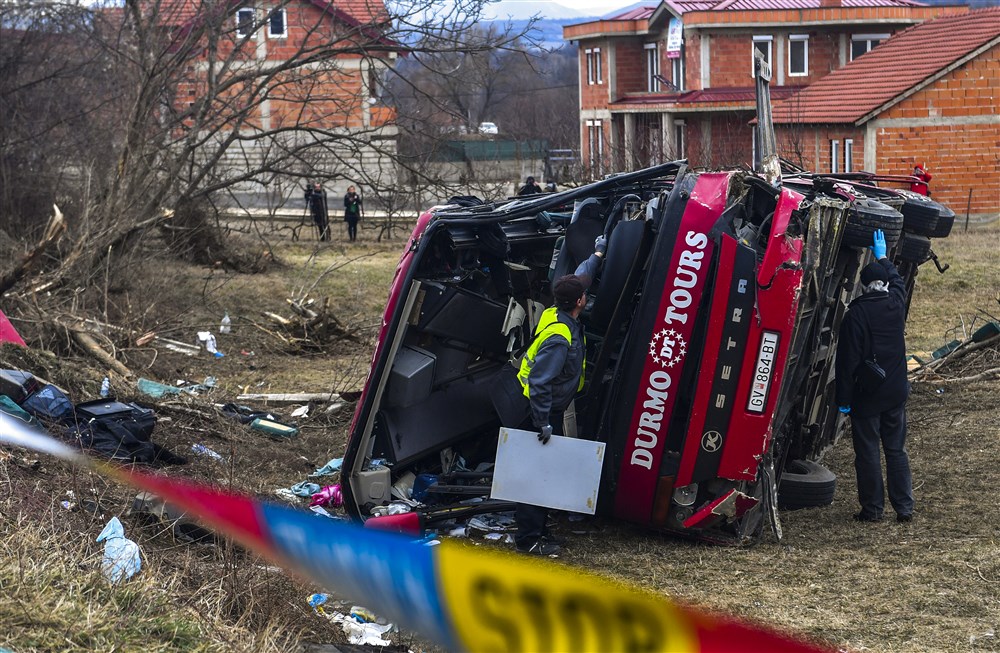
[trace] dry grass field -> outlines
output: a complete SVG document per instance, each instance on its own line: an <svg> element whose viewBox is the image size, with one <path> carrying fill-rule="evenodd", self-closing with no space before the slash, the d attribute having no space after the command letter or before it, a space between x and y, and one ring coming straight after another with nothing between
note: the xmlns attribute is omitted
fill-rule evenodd
<svg viewBox="0 0 1000 653"><path fill-rule="evenodd" d="M569 542L559 563L583 567L709 609L776 625L844 650L890 653L1000 651L1000 519L997 497L1000 486L1000 380L967 384L917 383L909 405L909 443L917 505L913 523L857 524L849 518L856 509L852 453L846 441L829 452L824 461L840 478L832 507L781 513L785 536L780 543L767 536L750 548L727 548L675 540L607 520L559 525ZM251 555L227 545L192 545L176 541L161 526L143 524L125 514L134 493L95 475L16 451L0 449L0 646L16 651L289 651L307 642L343 642L340 631L310 612L304 597L320 588L290 578ZM147 347L124 348L131 369L165 383L216 376L220 385L201 403L230 401L241 392L310 392L355 390L363 383L385 296L403 239L378 244L363 230L361 242L349 247L285 241L274 246L278 261L265 273L249 276L150 260L148 273L113 291L117 302L140 308L144 327L178 340L193 341L196 330L215 327L225 310L233 319L233 334L218 338L225 359L193 358ZM153 439L186 456L194 443L206 444L227 458L222 464L191 455L191 463L168 472L271 497L343 451L349 414L305 418L299 438L281 442L264 438L222 418L204 419L164 406ZM935 243L935 252L952 267L942 276L929 264L921 268L909 323L910 350L931 350L1000 314L1000 225L993 223ZM360 338L315 350L289 345L274 336L276 328L262 312L288 314L285 298L307 294L314 298L329 297L337 314ZM87 360L0 347L0 366L25 368L68 388L77 402L96 396L103 373ZM109 588L98 571L102 546L93 541L111 515L122 515L127 534L144 549L144 571L125 586ZM946 375L965 376L1000 364L1000 354L994 348L970 357ZM59 506L69 489L82 509L66 510ZM427 646L405 634L396 637L416 650Z"/></svg>

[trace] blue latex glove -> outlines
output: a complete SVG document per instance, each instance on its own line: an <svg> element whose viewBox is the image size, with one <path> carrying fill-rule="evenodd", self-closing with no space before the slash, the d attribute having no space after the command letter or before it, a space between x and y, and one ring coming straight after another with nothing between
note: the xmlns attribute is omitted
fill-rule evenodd
<svg viewBox="0 0 1000 653"><path fill-rule="evenodd" d="M851 410L851 406L841 406L839 407L838 408L839 412L845 414L849 414Z"/></svg>
<svg viewBox="0 0 1000 653"><path fill-rule="evenodd" d="M606 253L607 249L607 238L602 235L597 237L595 241L595 252L599 254L603 257Z"/></svg>
<svg viewBox="0 0 1000 653"><path fill-rule="evenodd" d="M539 440L543 445L548 443L552 435L553 430L551 425L546 425L541 428L538 437Z"/></svg>
<svg viewBox="0 0 1000 653"><path fill-rule="evenodd" d="M886 243L883 231L879 229L874 232L873 241L873 245L871 248L877 261L886 257Z"/></svg>

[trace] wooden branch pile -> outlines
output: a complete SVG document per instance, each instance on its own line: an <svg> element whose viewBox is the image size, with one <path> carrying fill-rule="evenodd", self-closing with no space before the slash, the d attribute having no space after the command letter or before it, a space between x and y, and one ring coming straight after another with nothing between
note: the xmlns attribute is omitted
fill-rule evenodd
<svg viewBox="0 0 1000 653"><path fill-rule="evenodd" d="M361 341L356 331L340 321L330 308L330 301L328 297L318 304L314 299L295 300L287 297L286 301L293 314L290 318L270 312L264 312L265 317L281 327L290 337L285 340L291 343L296 341L319 344L345 339L355 342Z"/></svg>
<svg viewBox="0 0 1000 653"><path fill-rule="evenodd" d="M912 371L909 376L911 381L942 385L954 385L974 383L996 379L1000 379L1000 335L996 335L978 342L968 339L959 344L956 348ZM978 352L978 356L969 356Z"/></svg>

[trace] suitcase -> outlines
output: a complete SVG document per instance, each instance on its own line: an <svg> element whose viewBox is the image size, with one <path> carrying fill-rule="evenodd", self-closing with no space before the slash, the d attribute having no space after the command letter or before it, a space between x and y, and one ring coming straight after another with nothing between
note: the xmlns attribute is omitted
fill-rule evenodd
<svg viewBox="0 0 1000 653"><path fill-rule="evenodd" d="M30 373L19 370L5 369L0 371L0 395L6 395L19 405L31 394L42 388L42 384L34 377Z"/></svg>

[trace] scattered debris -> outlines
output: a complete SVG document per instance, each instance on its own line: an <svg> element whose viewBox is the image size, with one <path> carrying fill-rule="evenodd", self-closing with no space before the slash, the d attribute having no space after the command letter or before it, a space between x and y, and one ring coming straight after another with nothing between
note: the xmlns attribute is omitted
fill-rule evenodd
<svg viewBox="0 0 1000 653"><path fill-rule="evenodd" d="M319 477L329 475L331 475L340 471L342 467L344 458L341 457L332 459L323 466L317 469L312 474L311 472L310 477Z"/></svg>
<svg viewBox="0 0 1000 653"><path fill-rule="evenodd" d="M117 517L113 517L108 523L97 538L96 542L105 541L105 549L101 567L104 575L113 585L124 579L129 579L141 569L141 559L139 547L135 542L125 538L123 526Z"/></svg>
<svg viewBox="0 0 1000 653"><path fill-rule="evenodd" d="M318 484L306 481L303 481L292 486L289 490L297 497L310 498L314 495L320 493L322 489L320 485Z"/></svg>
<svg viewBox="0 0 1000 653"><path fill-rule="evenodd" d="M1000 325L991 321L964 341L953 341L933 353L929 361L918 353L911 357L911 365L915 361L920 365L910 368L910 380L938 384L965 384L1000 378L1000 369L997 365L997 351L1000 347Z"/></svg>
<svg viewBox="0 0 1000 653"><path fill-rule="evenodd" d="M346 339L356 342L360 341L359 336L340 321L331 311L329 298L325 298L320 306L312 299L304 298L296 300L286 297L286 302L295 316L288 318L269 311L262 314L282 328L290 338L286 338L287 342L299 341L309 343L320 343L332 340L341 340Z"/></svg>
<svg viewBox="0 0 1000 653"><path fill-rule="evenodd" d="M279 422L273 419L257 417L250 424L251 429L274 436L285 438L290 438L298 435L299 431L297 427Z"/></svg>
<svg viewBox="0 0 1000 653"><path fill-rule="evenodd" d="M236 401L260 401L265 403L296 404L306 403L314 401L321 402L333 402L340 399L341 395L337 393L281 393L277 394L241 394L236 397Z"/></svg>
<svg viewBox="0 0 1000 653"><path fill-rule="evenodd" d="M369 610L361 606L352 606L349 614L326 611L323 606L327 604L330 597L326 594L314 594L307 597L307 601L316 613L328 619L333 622L341 624L349 642L354 645L385 646L391 645L391 641L382 637L387 633L396 629L392 623L377 623L381 620Z"/></svg>
<svg viewBox="0 0 1000 653"><path fill-rule="evenodd" d="M310 506L320 506L339 507L343 505L343 498L340 484L336 484L324 487L317 493L313 495L310 502Z"/></svg>
<svg viewBox="0 0 1000 653"><path fill-rule="evenodd" d="M204 347L207 352L218 358L224 357L224 354L217 349L217 345L215 337L210 331L200 331L196 333L200 345Z"/></svg>
<svg viewBox="0 0 1000 653"><path fill-rule="evenodd" d="M298 498L289 488L279 488L274 491L274 494L283 500L289 503L294 504L298 504Z"/></svg>
<svg viewBox="0 0 1000 653"><path fill-rule="evenodd" d="M191 449L194 453L211 458L218 461L225 461L224 457L213 450L200 443L197 443L192 445Z"/></svg>

